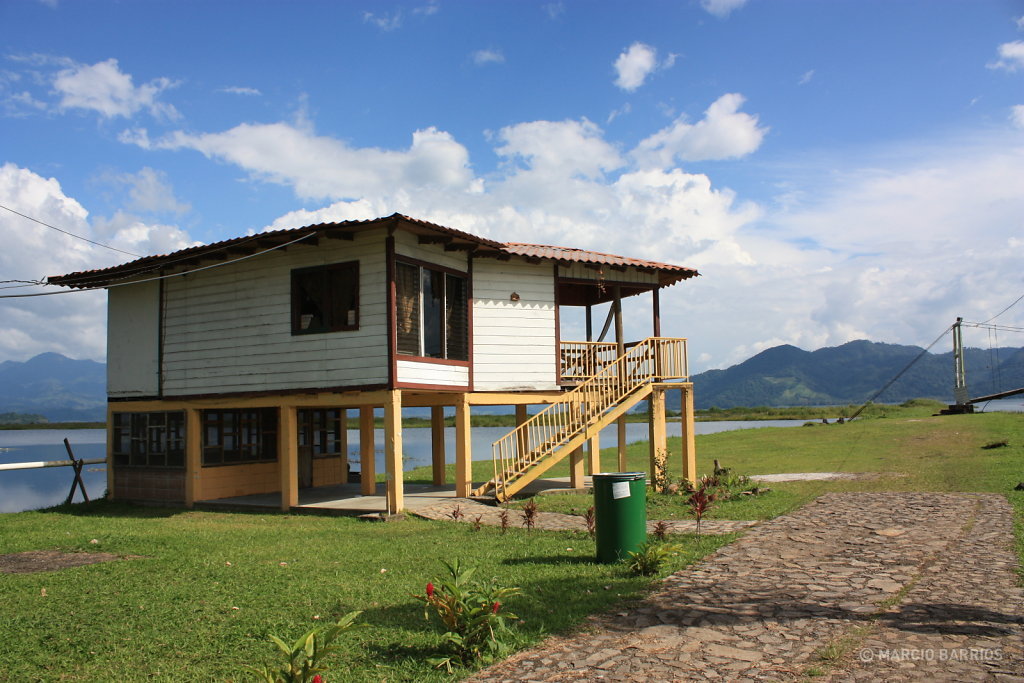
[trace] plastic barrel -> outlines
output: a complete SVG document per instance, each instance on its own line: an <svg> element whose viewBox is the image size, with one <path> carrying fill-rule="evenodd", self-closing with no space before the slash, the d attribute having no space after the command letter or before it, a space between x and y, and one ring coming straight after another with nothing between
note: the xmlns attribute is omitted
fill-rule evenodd
<svg viewBox="0 0 1024 683"><path fill-rule="evenodd" d="M592 476L594 496L597 554L597 562L616 563L628 557L628 552L636 552L646 540L646 474L642 472L621 472L617 473L596 473Z"/></svg>

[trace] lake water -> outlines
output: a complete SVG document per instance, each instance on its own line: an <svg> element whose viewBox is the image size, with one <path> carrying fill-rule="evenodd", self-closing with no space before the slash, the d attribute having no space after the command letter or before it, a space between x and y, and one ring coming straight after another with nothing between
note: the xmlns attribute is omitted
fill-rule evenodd
<svg viewBox="0 0 1024 683"><path fill-rule="evenodd" d="M67 456L63 443L65 437L69 439L76 457L89 459L105 457L106 430L0 430L0 463L66 460ZM55 505L65 501L73 479L73 470L69 466L31 470L0 471L0 514ZM403 430L404 465L406 470L431 465L430 429ZM800 426L805 420L773 420L769 421L729 421L696 423L696 434L707 434L740 429ZM491 458L491 443L510 431L504 427L477 427L472 430L473 459L484 460ZM90 498L102 497L106 487L106 467L102 464L86 466L83 471L83 479ZM989 402L984 408L988 412L998 410L1003 411L1024 412L1024 399L1015 398ZM630 422L627 426L627 442L648 440L648 424ZM377 472L383 472L383 430L375 430ZM614 446L618 442L614 425L601 432L602 449ZM454 428L446 428L446 457L449 463L454 461ZM359 444L358 430L349 430L350 458L358 460ZM680 436L680 422L668 422L668 436ZM75 501L82 500L80 491L76 491Z"/></svg>

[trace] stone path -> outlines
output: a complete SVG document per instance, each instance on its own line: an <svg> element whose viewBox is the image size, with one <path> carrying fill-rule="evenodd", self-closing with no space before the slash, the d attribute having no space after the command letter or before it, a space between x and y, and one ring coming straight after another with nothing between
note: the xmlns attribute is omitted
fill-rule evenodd
<svg viewBox="0 0 1024 683"><path fill-rule="evenodd" d="M465 499L456 499L437 503L431 506L411 511L415 515L436 520L475 523L478 517L481 524L492 526L501 526L501 508ZM586 531L586 525L583 516L539 511L537 515L535 528L545 530L571 530ZM701 532L709 534L724 534L742 530L760 523L755 521L703 520L701 524ZM697 527L694 520L666 520L668 533L694 533ZM523 527L523 512L509 508L509 525L515 527ZM657 521L649 520L648 531L652 532ZM458 513L453 515L457 507Z"/></svg>
<svg viewBox="0 0 1024 683"><path fill-rule="evenodd" d="M1012 509L1003 497L990 494L879 493L830 493L786 516L762 524L696 565L670 576L643 602L625 612L595 617L576 635L555 637L477 674L472 681L578 681L792 680L815 676L824 681L1024 681L1024 599L1017 583L1016 558L1012 546Z"/></svg>

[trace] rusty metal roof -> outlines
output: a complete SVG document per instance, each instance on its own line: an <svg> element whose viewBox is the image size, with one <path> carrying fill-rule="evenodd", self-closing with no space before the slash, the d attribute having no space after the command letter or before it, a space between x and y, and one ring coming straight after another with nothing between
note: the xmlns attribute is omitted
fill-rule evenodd
<svg viewBox="0 0 1024 683"><path fill-rule="evenodd" d="M564 263L582 263L594 266L606 266L619 270L629 267L659 272L659 286L666 286L699 274L695 269L578 249L519 243L504 243L396 213L382 218L314 224L303 227L266 232L188 248L167 254L147 256L118 266L48 277L48 283L75 288L106 287L149 276L157 277L162 268L196 266L202 261L216 262L242 257L293 243L315 244L321 238L351 239L354 233L379 227L400 228L418 235L423 242L443 244L447 250L473 250L475 255L505 258L516 256L532 260L551 260Z"/></svg>
<svg viewBox="0 0 1024 683"><path fill-rule="evenodd" d="M698 271L687 267L580 249L564 247L521 243L505 243L505 250L509 253L531 259L554 260L565 264L578 263L594 266L608 266L612 269L622 269L630 267L650 272L657 271L660 275L660 284L664 286L699 275Z"/></svg>

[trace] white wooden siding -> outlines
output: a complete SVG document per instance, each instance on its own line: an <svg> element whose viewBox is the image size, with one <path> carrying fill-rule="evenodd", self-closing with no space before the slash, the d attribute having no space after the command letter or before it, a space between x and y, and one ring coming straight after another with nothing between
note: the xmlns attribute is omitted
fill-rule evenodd
<svg viewBox="0 0 1024 683"><path fill-rule="evenodd" d="M427 363L402 360L397 360L397 367L398 381L404 383L461 387L466 387L469 383L469 368L465 366L453 366L435 363Z"/></svg>
<svg viewBox="0 0 1024 683"><path fill-rule="evenodd" d="M354 241L321 239L318 246L293 246L221 268L165 280L164 392L166 396L196 394L382 384L387 381L386 280L384 230L357 234ZM291 269L359 260L359 330L319 334L291 335Z"/></svg>
<svg viewBox="0 0 1024 683"><path fill-rule="evenodd" d="M150 282L129 286L108 289L108 337L107 392L110 397L132 397L155 396L159 390L159 282Z"/></svg>
<svg viewBox="0 0 1024 683"><path fill-rule="evenodd" d="M557 388L556 340L553 268L550 263L530 264L517 260L503 261L481 257L473 262L473 353L474 389L480 391L548 390ZM513 291L520 296L518 301L510 301Z"/></svg>

